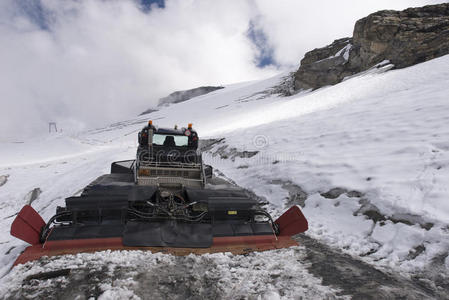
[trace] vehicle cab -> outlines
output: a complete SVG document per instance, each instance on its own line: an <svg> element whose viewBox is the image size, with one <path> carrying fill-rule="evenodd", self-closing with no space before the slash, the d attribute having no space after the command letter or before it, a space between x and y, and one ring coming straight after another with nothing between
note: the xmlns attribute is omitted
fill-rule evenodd
<svg viewBox="0 0 449 300"><path fill-rule="evenodd" d="M192 127L192 123L185 128L178 129L176 125L174 128L160 128L153 125L151 121L138 134L139 146L137 152L135 172L135 180L138 185L174 186L191 187L203 187L205 183L204 168L202 163L201 154L198 150L198 143L199 141L197 132Z"/></svg>

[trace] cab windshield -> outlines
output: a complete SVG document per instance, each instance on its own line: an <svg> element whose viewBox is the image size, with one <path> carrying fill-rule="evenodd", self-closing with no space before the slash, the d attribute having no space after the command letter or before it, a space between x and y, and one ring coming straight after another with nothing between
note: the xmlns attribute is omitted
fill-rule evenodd
<svg viewBox="0 0 449 300"><path fill-rule="evenodd" d="M189 146L188 145L188 137L184 135L178 135L154 134L153 137L153 145L171 147Z"/></svg>

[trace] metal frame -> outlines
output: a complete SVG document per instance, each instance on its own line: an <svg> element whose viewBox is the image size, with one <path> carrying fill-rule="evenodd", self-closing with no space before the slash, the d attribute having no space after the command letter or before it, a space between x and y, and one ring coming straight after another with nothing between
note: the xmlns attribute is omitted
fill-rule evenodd
<svg viewBox="0 0 449 300"><path fill-rule="evenodd" d="M190 163L168 162L146 161L141 160L137 156L136 164L134 172L135 176L135 182L139 185L154 185L158 186L163 185L181 185L184 187L204 187L205 183L205 173L203 163ZM184 172L193 172L197 173L199 178L192 178L189 173L186 177ZM149 175L140 175L138 170L148 170ZM157 173L154 175L151 173Z"/></svg>

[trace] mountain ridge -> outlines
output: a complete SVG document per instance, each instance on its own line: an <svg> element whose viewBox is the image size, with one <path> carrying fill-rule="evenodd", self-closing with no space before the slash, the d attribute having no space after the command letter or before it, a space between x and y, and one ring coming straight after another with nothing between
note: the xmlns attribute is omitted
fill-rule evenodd
<svg viewBox="0 0 449 300"><path fill-rule="evenodd" d="M192 98L207 94L225 87L221 86L201 86L196 88L174 92L165 97L159 99L157 107L165 106L182 102L189 100ZM150 108L140 114L140 115L149 114L158 110L155 108Z"/></svg>

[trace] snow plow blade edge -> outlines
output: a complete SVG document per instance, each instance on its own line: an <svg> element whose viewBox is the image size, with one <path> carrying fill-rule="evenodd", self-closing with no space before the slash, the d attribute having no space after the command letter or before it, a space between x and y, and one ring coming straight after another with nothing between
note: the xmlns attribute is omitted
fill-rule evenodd
<svg viewBox="0 0 449 300"><path fill-rule="evenodd" d="M13 222L11 226L11 235L24 241L32 245L36 245L40 243L40 234L42 229L46 224L40 215L29 205L25 205L18 214Z"/></svg>
<svg viewBox="0 0 449 300"><path fill-rule="evenodd" d="M308 230L308 222L301 211L298 206L293 206L277 219L275 223L279 226L280 236L292 236L304 232Z"/></svg>

